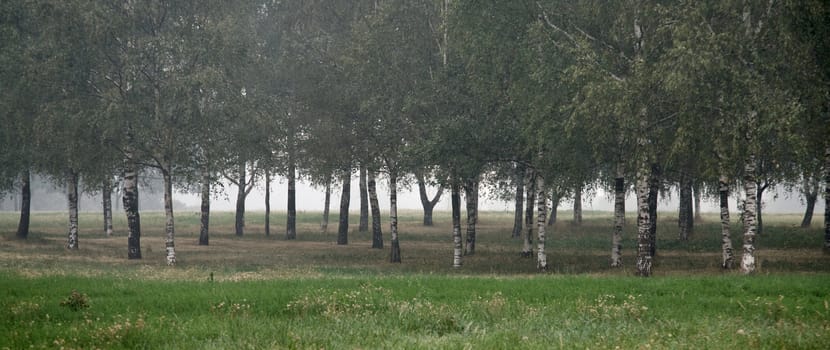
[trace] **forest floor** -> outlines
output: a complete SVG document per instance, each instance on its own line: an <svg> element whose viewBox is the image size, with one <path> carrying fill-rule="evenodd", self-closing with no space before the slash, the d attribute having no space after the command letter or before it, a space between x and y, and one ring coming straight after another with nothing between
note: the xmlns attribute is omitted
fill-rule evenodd
<svg viewBox="0 0 830 350"><path fill-rule="evenodd" d="M337 222L331 222L326 233L320 229L320 213L299 212L297 240L284 240L285 213L272 213L271 236L264 236L263 213L248 213L245 234L240 238L233 233L233 213L213 213L209 246L198 246L199 213L176 213L176 267L165 266L163 213L142 213L142 260L126 260L126 219L117 215L113 237L102 235L100 214L82 213L79 251L65 250L66 214L34 212L29 239L15 240L16 213L0 213L0 348L399 348L735 348L830 348L830 254L821 253L823 234L818 224L802 230L799 215L766 215L764 232L757 240L758 271L750 276L720 269L720 225L716 215L705 215L688 242L678 241L676 216L661 213L653 279L634 277L635 232L630 214L623 245L624 268L608 268L612 214L588 211L581 226L572 224L570 212L559 212L560 221L548 230L547 250L550 269L544 273L537 272L534 258L521 258L522 240L511 237L512 213L483 211L479 220L475 255L464 256L464 267L452 269L452 245L449 213L436 212L433 227L423 227L417 210L400 214L400 235L403 263L389 263L388 223L384 228L385 250L372 249L370 232L357 232L357 216L352 214L348 246L336 245ZM733 246L739 260L742 234L740 224L733 224Z"/></svg>

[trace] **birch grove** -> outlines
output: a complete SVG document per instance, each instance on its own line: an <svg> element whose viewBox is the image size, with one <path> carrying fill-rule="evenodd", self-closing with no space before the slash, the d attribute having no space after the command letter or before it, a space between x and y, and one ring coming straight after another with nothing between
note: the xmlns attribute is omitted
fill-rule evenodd
<svg viewBox="0 0 830 350"><path fill-rule="evenodd" d="M247 197L266 173L266 235L270 235L270 177L276 172L287 179L285 240L297 239L297 183L305 181L327 189L321 230L327 232L332 173L342 185L337 244L348 244L351 168L359 166L361 213L358 231L367 231L371 214L372 248L383 248L377 174L389 174L391 261L400 262L397 192L417 181L425 226L433 225L433 212L444 190L451 191L453 267L461 267L463 256L476 253L480 187L512 201L514 220L512 234L523 257L535 256L538 269L548 269L545 250L560 199L572 196L574 228L582 222L582 200L597 189L613 190L613 211L606 218L610 241L610 267L623 267L626 192L633 186L637 212L634 268L639 276L652 276L659 242L716 239L692 234L702 198L717 197L720 220L720 265L727 270L738 261L732 246L732 231L742 230L740 268L745 274L759 270L756 242L762 240L764 200L777 185L801 185L808 207L801 225L808 229L823 184L826 207L830 204L830 124L826 111L830 70L825 56L830 6L817 1L805 6L778 1L618 2L603 4L557 0L514 2L357 0L349 2L243 1L83 3L72 0L58 3L10 3L7 7L26 21L0 23L0 57L5 64L0 104L9 110L1 116L0 193L17 192L23 198L17 237L28 237L31 206L30 177L44 175L66 185L69 222L66 247L78 248L77 198L87 192L101 193L105 235L113 235L111 202L112 174L119 174L128 228L128 259L141 259L141 230L138 200L140 177L155 171L163 180L165 262L176 263L174 197L181 189L201 194L200 245L209 245L210 196L221 191L220 173L236 187L235 235L244 236ZM658 199L676 194L681 198L677 227L658 227ZM742 196L742 227L730 223L729 199ZM823 248L830 250L830 212L825 208ZM94 189L78 186L77 173L92 180ZM468 220L461 222L461 190ZM431 199L426 186L439 186Z"/></svg>

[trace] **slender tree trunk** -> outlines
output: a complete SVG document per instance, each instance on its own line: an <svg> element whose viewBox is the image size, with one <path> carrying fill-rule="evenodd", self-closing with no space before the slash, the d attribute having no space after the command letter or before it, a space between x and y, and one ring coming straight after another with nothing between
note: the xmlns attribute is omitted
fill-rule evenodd
<svg viewBox="0 0 830 350"><path fill-rule="evenodd" d="M340 206L338 231L337 242L338 245L344 245L348 244L349 217L350 195L350 189L351 175L350 170L347 169L342 180L343 181Z"/></svg>
<svg viewBox="0 0 830 350"><path fill-rule="evenodd" d="M536 199L536 176L535 171L529 169L528 174L527 189L526 193L527 193L525 213L525 233L522 251L521 255L528 258L532 257L533 252L532 247L532 243L534 219L534 207Z"/></svg>
<svg viewBox="0 0 830 350"><path fill-rule="evenodd" d="M112 188L111 177L107 176L103 179L102 188L102 205L103 209L104 229L105 235L108 237L112 236L113 232L112 192Z"/></svg>
<svg viewBox="0 0 830 350"><path fill-rule="evenodd" d="M79 226L78 225L78 177L78 172L70 168L67 173L67 193L69 217L68 236L66 247L71 250L76 250L79 248L78 233Z"/></svg>
<svg viewBox="0 0 830 350"><path fill-rule="evenodd" d="M201 224L200 229L199 245L209 245L209 231L210 209L211 178L206 166L202 173L201 186L201 196L200 219Z"/></svg>
<svg viewBox="0 0 830 350"><path fill-rule="evenodd" d="M359 181L360 203L360 207L359 232L367 232L369 224L369 205L368 200L367 177L367 171L365 166L361 164L359 170Z"/></svg>
<svg viewBox="0 0 830 350"><path fill-rule="evenodd" d="M806 205L806 209L801 224L801 228L809 228L811 225L816 203L818 199L818 190L819 186L817 177L805 175L803 185L803 193L805 197Z"/></svg>
<svg viewBox="0 0 830 350"><path fill-rule="evenodd" d="M516 238L521 237L522 233L524 198L524 179L526 171L524 165L517 164L514 179L516 185L514 215L514 222L512 234L512 237Z"/></svg>
<svg viewBox="0 0 830 350"><path fill-rule="evenodd" d="M331 183L332 181L330 173L326 178L325 193L324 206L323 217L321 223L321 228L324 233L327 232L327 227L328 227L330 211L331 195Z"/></svg>
<svg viewBox="0 0 830 350"><path fill-rule="evenodd" d="M264 224L264 232L266 237L270 237L270 210L271 212L270 203L270 194L271 176L270 169L264 169L265 194L264 203L265 207Z"/></svg>
<svg viewBox="0 0 830 350"><path fill-rule="evenodd" d="M652 226L650 212L650 179L648 166L642 164L637 174L637 178L635 187L636 189L638 208L638 223L637 227L638 235L637 261L636 262L637 274L644 277L650 276L652 267L652 249L651 228Z"/></svg>
<svg viewBox="0 0 830 350"><path fill-rule="evenodd" d="M612 237L611 267L621 267L622 265L621 253L624 227L625 221L625 188L624 169L622 163L618 163L617 168L617 176L615 179L614 224L614 229Z"/></svg>
<svg viewBox="0 0 830 350"><path fill-rule="evenodd" d="M235 235L240 236L244 235L245 219L245 210L246 190L247 182L246 165L243 161L238 168L238 192L236 201L235 222Z"/></svg>
<svg viewBox="0 0 830 350"><path fill-rule="evenodd" d="M639 149L639 154L635 186L637 198L637 245L636 274L645 278L651 276L653 263L656 227L656 212L657 192L659 185L656 179L659 170L652 158L652 146L647 138L648 133L647 124L647 111L645 107L640 113L640 134L637 139L637 145Z"/></svg>
<svg viewBox="0 0 830 350"><path fill-rule="evenodd" d="M127 153L126 161L123 178L122 203L127 218L128 230L128 259L142 259L140 240L141 232L139 206L138 176L135 163L132 159L132 153Z"/></svg>
<svg viewBox="0 0 830 350"><path fill-rule="evenodd" d="M286 234L285 238L288 240L292 240L296 239L297 232L296 225L297 212L296 211L296 170L293 158L289 159L287 176L288 186L287 211L286 226Z"/></svg>
<svg viewBox="0 0 830 350"><path fill-rule="evenodd" d="M21 178L21 194L20 217L16 237L19 239L28 239L31 214L31 177L29 169L23 171Z"/></svg>
<svg viewBox="0 0 830 350"><path fill-rule="evenodd" d="M395 263L401 263L401 254L398 233L397 201L397 174L395 170L390 170L389 179L390 201L390 221L391 243L390 262Z"/></svg>
<svg viewBox="0 0 830 350"><path fill-rule="evenodd" d="M582 224L583 215L582 214L582 186L575 188L573 208L573 224L578 226Z"/></svg>
<svg viewBox="0 0 830 350"><path fill-rule="evenodd" d="M465 255L471 255L475 254L476 234L476 227L478 215L478 192L479 182L477 178L466 182L464 187L467 215L466 241L465 250Z"/></svg>
<svg viewBox="0 0 830 350"><path fill-rule="evenodd" d="M551 209L549 218L547 220L547 225L552 226L556 223L558 215L558 207L561 200L561 196L555 192L551 191L550 203Z"/></svg>
<svg viewBox="0 0 830 350"><path fill-rule="evenodd" d="M546 237L546 215L547 211L546 196L546 190L543 177L537 175L536 178L537 215L537 268L541 271L545 271L548 269L547 256L545 251Z"/></svg>
<svg viewBox="0 0 830 350"><path fill-rule="evenodd" d="M373 170L368 170L367 189L368 190L372 219L372 249L383 249L383 242L381 220L381 215L378 200L376 186L376 176Z"/></svg>
<svg viewBox="0 0 830 350"><path fill-rule="evenodd" d="M824 250L826 253L830 253L830 141L825 141L825 146L824 179L825 184L824 197L825 202L824 215Z"/></svg>
<svg viewBox="0 0 830 350"><path fill-rule="evenodd" d="M693 186L694 210L694 221L698 222L702 222L701 201L700 185L699 181L694 181Z"/></svg>
<svg viewBox="0 0 830 350"><path fill-rule="evenodd" d="M734 263L734 259L730 228L730 217L728 200L729 196L729 178L725 175L721 175L719 179L720 218L721 220L722 242L722 268L727 269L731 269Z"/></svg>
<svg viewBox="0 0 830 350"><path fill-rule="evenodd" d="M174 218L172 192L172 175L169 170L172 169L172 164L167 161L166 169L162 169L162 172L164 184L164 206L166 223L165 226L166 237L165 241L166 255L166 259L167 265L172 266L176 265Z"/></svg>
<svg viewBox="0 0 830 350"><path fill-rule="evenodd" d="M434 208L437 204L441 197L443 192L443 188L439 188L434 197L430 200L427 194L425 181L422 175L418 173L417 178L420 198L424 213L423 216L423 226L433 226L433 212Z"/></svg>
<svg viewBox="0 0 830 350"><path fill-rule="evenodd" d="M755 241L757 226L757 198L758 192L756 178L756 157L754 143L754 131L757 121L757 112L751 111L747 120L748 130L746 136L746 143L750 151L744 165L744 190L746 196L743 215L744 221L743 252L741 263L741 271L745 274L749 274L754 272L756 268L755 249Z"/></svg>
<svg viewBox="0 0 830 350"><path fill-rule="evenodd" d="M688 241L691 231L691 222L693 219L691 211L693 203L691 182L689 178L686 174L682 174L680 181L679 213L678 217L679 235L679 240L684 241Z"/></svg>
<svg viewBox="0 0 830 350"><path fill-rule="evenodd" d="M463 253L462 241L460 211L460 186L457 181L458 180L453 179L451 185L452 224L453 250L453 267L457 268L462 266L462 251Z"/></svg>
<svg viewBox="0 0 830 350"><path fill-rule="evenodd" d="M660 166L656 164L652 164L652 172L649 181L649 189L648 198L650 231L649 229L650 248L651 252L650 255L653 259L656 255L656 250L657 246L656 242L657 224L658 215L657 213L658 199L660 184L660 177L662 174Z"/></svg>

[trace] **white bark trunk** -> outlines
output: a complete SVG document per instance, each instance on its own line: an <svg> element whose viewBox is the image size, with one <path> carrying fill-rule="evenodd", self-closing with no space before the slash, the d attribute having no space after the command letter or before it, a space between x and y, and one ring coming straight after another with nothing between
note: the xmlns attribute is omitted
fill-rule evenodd
<svg viewBox="0 0 830 350"><path fill-rule="evenodd" d="M176 265L175 241L174 218L172 192L172 176L170 173L170 169L172 169L172 164L168 163L168 168L163 170L162 171L164 182L164 199L165 221L165 231L166 235L165 244L167 265L172 266Z"/></svg>
<svg viewBox="0 0 830 350"><path fill-rule="evenodd" d="M67 173L67 195L69 216L68 233L68 240L66 246L68 249L75 250L79 249L78 234L78 173L70 168Z"/></svg>
<svg viewBox="0 0 830 350"><path fill-rule="evenodd" d="M111 178L108 176L106 176L102 184L102 201L103 211L104 227L104 231L107 237L112 236L113 232L112 204L112 187Z"/></svg>
<svg viewBox="0 0 830 350"><path fill-rule="evenodd" d="M460 217L460 186L457 182L457 180L453 180L451 187L452 217L453 222L452 225L453 249L453 267L457 268L462 266L462 254L463 250Z"/></svg>
<svg viewBox="0 0 830 350"><path fill-rule="evenodd" d="M524 257L531 257L533 253L532 245L532 241L534 221L534 208L536 197L535 198L536 186L536 175L534 171L529 169L527 172L528 176L526 195L527 193L525 213L525 232L523 246L521 254Z"/></svg>
<svg viewBox="0 0 830 350"><path fill-rule="evenodd" d="M142 259L140 241L141 233L140 222L139 203L138 176L135 163L132 158L132 154L128 148L126 156L125 167L123 178L123 205L127 220L129 233L128 234L128 259Z"/></svg>
<svg viewBox="0 0 830 350"><path fill-rule="evenodd" d="M747 123L748 130L746 136L746 144L749 150L744 166L744 188L746 197L744 207L744 221L743 252L741 260L741 271L745 274L749 274L754 272L756 268L755 247L755 241L757 226L757 197L756 168L755 139L754 131L757 121L757 112L753 111L748 114Z"/></svg>
<svg viewBox="0 0 830 350"><path fill-rule="evenodd" d="M541 271L545 271L548 267L547 258L545 250L546 238L546 217L547 213L546 192L543 176L537 174L536 179L537 214L537 268Z"/></svg>
<svg viewBox="0 0 830 350"><path fill-rule="evenodd" d="M636 266L638 275L646 277L651 275L652 262L650 230L651 232L651 223L649 203L649 176L651 171L646 164L641 164L640 168L637 174L636 189L638 208L638 219L637 223L638 241Z"/></svg>
<svg viewBox="0 0 830 350"><path fill-rule="evenodd" d="M729 193L729 178L725 175L721 175L719 181L720 209L720 213L722 237L722 268L727 269L731 269L734 263L734 259L730 228L730 218L728 201Z"/></svg>
<svg viewBox="0 0 830 350"><path fill-rule="evenodd" d="M617 166L617 176L615 180L615 191L614 214L614 230L612 238L611 267L621 267L622 265L621 253L625 215L625 191L624 168L623 164L620 162Z"/></svg>

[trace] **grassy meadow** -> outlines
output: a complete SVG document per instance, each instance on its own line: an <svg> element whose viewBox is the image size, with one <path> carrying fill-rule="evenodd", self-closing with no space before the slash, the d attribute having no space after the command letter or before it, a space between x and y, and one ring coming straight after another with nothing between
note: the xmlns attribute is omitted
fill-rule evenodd
<svg viewBox="0 0 830 350"><path fill-rule="evenodd" d="M688 242L678 242L676 215L662 212L658 224L658 247L652 279L634 277L634 216L629 213L622 269L608 268L612 213L588 212L582 225L572 225L569 211L559 212L560 221L548 231L549 272L537 273L534 260L520 257L521 241L510 237L513 215L508 212L483 212L479 221L476 254L464 258L464 267L453 270L449 212L435 212L435 226L423 228L419 211L404 211L399 219L403 264L388 264L388 226L384 226L386 250L372 250L370 234L357 232L357 216L353 214L348 246L336 246L336 221L331 222L327 233L320 230L320 213L299 212L297 241L284 241L284 213L272 213L271 236L264 236L263 213L247 213L245 236L233 235L233 213L213 213L210 246L198 246L198 213L178 212L176 220L177 267L164 266L163 213L142 212L142 260L126 260L126 223L122 213L116 217L114 237L103 236L100 214L81 214L80 251L65 250L66 214L34 212L29 240L15 240L17 213L0 213L0 349L44 348L85 349L139 348L156 349L457 348L493 349L510 348L769 348L830 349L830 255L821 253L822 232L817 221L811 229L799 229L799 215L765 215L765 234L757 238L758 273L750 276L720 269L720 229L717 215L705 216ZM733 244L740 255L740 224L733 224Z"/></svg>

